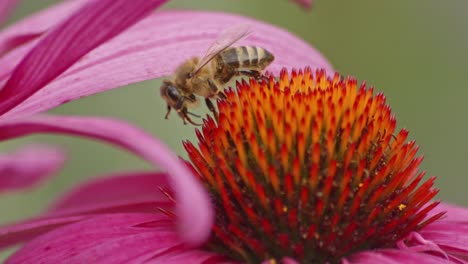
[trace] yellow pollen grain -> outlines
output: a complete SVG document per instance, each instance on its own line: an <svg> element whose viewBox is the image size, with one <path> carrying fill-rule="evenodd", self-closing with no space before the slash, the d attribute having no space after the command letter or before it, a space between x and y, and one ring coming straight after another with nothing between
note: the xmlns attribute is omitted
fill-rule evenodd
<svg viewBox="0 0 468 264"><path fill-rule="evenodd" d="M399 210L402 211L407 207L405 204L400 204L398 207Z"/></svg>

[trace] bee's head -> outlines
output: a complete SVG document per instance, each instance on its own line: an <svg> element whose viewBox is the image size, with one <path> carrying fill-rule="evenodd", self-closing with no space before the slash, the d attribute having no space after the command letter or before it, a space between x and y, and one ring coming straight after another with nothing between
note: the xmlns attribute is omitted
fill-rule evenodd
<svg viewBox="0 0 468 264"><path fill-rule="evenodd" d="M178 110L180 103L181 99L181 95L178 89L174 84L173 82L166 80L164 80L160 88L161 97L166 101L168 105Z"/></svg>

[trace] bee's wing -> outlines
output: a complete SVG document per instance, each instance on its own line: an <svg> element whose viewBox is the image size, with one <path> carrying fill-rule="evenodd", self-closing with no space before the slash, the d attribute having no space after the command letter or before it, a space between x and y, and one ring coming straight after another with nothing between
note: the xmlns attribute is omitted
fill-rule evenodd
<svg viewBox="0 0 468 264"><path fill-rule="evenodd" d="M252 32L250 26L245 24L241 24L228 28L222 32L220 34L216 40L208 49L205 54L201 59L191 74L193 76L195 75L206 65L218 54L226 49L235 43L241 40L246 37Z"/></svg>

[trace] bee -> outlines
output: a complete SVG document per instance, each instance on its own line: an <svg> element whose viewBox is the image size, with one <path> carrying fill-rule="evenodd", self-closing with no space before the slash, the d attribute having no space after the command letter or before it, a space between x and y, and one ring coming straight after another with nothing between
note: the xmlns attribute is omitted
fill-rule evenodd
<svg viewBox="0 0 468 264"><path fill-rule="evenodd" d="M211 99L218 98L225 99L226 95L223 92L223 86L235 77L243 76L246 77L261 78L263 70L274 61L274 57L272 53L263 48L254 46L248 46L230 47L235 43L248 36L251 32L248 26L244 25L240 25L229 28L221 33L213 44L209 47L204 56L200 57L194 57L187 60L178 67L171 78L164 80L160 88L161 97L167 102L167 112L164 119L167 119L173 107L186 125L187 121L194 125L201 125L192 121L189 115L200 117L188 111L189 108L196 108L199 104L199 100L198 96L205 98L205 103L210 111L214 114L216 119L218 116L213 103Z"/></svg>

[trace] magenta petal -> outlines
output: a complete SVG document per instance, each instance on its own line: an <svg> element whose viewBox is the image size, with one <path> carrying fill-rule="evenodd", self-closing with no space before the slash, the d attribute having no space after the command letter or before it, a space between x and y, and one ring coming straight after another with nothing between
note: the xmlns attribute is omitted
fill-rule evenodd
<svg viewBox="0 0 468 264"><path fill-rule="evenodd" d="M93 217L86 220L59 228L35 239L30 242L8 259L6 263L124 263L143 263L148 259L157 255L169 254L174 250L182 246L175 233L171 222L166 216L151 214L113 214ZM143 227L145 222L152 222L152 227Z"/></svg>
<svg viewBox="0 0 468 264"><path fill-rule="evenodd" d="M183 162L162 143L143 131L125 122L110 119L100 118L41 116L16 119L8 119L0 122L0 139L7 139L35 133L56 133L69 134L98 139L121 147L132 152L157 166L161 166L170 176L171 186L175 193L177 201L176 211L179 221L180 234L186 243L197 245L204 242L209 236L213 219L213 214L210 201L206 192L201 184Z"/></svg>
<svg viewBox="0 0 468 264"><path fill-rule="evenodd" d="M75 222L83 219L83 216L74 216L70 217L59 217L51 219L38 219L32 220L25 222L7 226L3 227L0 227L0 249L17 244L17 243L25 241L49 231L63 225Z"/></svg>
<svg viewBox="0 0 468 264"><path fill-rule="evenodd" d="M65 156L63 152L55 148L43 146L28 146L18 150L14 153L6 155L7 154L0 154L0 192L4 191L8 191L30 187L51 176L64 164Z"/></svg>
<svg viewBox="0 0 468 264"><path fill-rule="evenodd" d="M3 114L27 98L62 73L84 55L102 43L112 38L147 15L155 8L162 4L165 0L101 0L99 1L91 1L60 25L45 36L22 61L13 72L7 83L0 91L0 114Z"/></svg>
<svg viewBox="0 0 468 264"><path fill-rule="evenodd" d="M173 204L168 199L158 188L168 186L167 175L162 173L150 172L128 172L110 176L94 178L87 182L78 186L59 199L49 210L47 214L49 216L92 213L113 212L155 212L157 207L167 208Z"/></svg>
<svg viewBox="0 0 468 264"><path fill-rule="evenodd" d="M28 17L20 21L13 24L0 32L0 55L22 44L38 37L39 36L52 26L62 21L86 2L85 0L70 0L53 6ZM4 64L6 61L0 58L0 76L3 76ZM2 9L1 2L6 2L4 0L0 0L0 14ZM6 0L7 3L13 1Z"/></svg>
<svg viewBox="0 0 468 264"><path fill-rule="evenodd" d="M17 1L15 0L0 0L0 25L7 19L9 15L16 5Z"/></svg>
<svg viewBox="0 0 468 264"><path fill-rule="evenodd" d="M444 222L445 221L456 221L468 223L468 208L455 205L446 203L441 203L431 211L429 217L436 214L443 212L447 212L443 217Z"/></svg>
<svg viewBox="0 0 468 264"><path fill-rule="evenodd" d="M105 43L75 64L66 72L23 103L11 110L6 116L14 116L42 112L69 101L85 96L101 92L124 85L149 79L170 75L181 62L193 56L201 56L222 30L232 25L241 24L248 24L252 26L253 34L237 44L241 45L254 45L264 47L273 52L277 58L268 70L278 74L282 67L288 68L310 66L314 68L324 68L328 71L334 71L328 62L318 51L302 40L285 30L253 19L231 14L209 12L187 11L164 11L153 14L117 37ZM24 55L12 52L14 56L19 57Z"/></svg>
<svg viewBox="0 0 468 264"><path fill-rule="evenodd" d="M239 262L229 261L226 257L212 253L200 250L191 250L186 248L182 248L178 250L174 250L168 254L160 254L155 256L145 263L163 264L184 264L188 263L193 264L240 264Z"/></svg>
<svg viewBox="0 0 468 264"><path fill-rule="evenodd" d="M403 264L401 263L408 264L434 264L455 263L459 262L452 262L444 256L432 255L432 254L416 252L407 250L389 249L383 250L377 250L358 253L346 259L343 263L356 264Z"/></svg>
<svg viewBox="0 0 468 264"><path fill-rule="evenodd" d="M421 235L426 239L434 242L444 250L450 253L462 255L468 260L468 221L462 222L442 221L438 221L431 224L426 227L421 231Z"/></svg>

